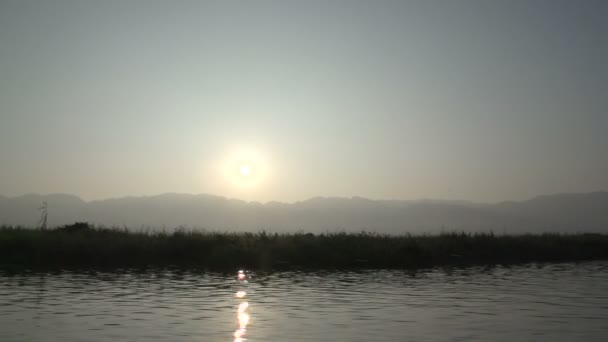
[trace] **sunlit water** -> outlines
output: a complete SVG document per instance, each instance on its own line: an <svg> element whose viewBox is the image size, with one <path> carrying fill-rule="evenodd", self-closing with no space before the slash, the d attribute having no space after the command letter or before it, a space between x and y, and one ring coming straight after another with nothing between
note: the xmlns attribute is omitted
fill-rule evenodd
<svg viewBox="0 0 608 342"><path fill-rule="evenodd" d="M236 269L233 274L186 273L178 271L102 273L73 273L0 275L0 341L227 341L437 341L608 341L608 262L579 264L531 265L514 267L478 268L454 270L429 270L412 273L401 271L327 272L318 273L284 272L265 275L246 272L242 278Z"/></svg>

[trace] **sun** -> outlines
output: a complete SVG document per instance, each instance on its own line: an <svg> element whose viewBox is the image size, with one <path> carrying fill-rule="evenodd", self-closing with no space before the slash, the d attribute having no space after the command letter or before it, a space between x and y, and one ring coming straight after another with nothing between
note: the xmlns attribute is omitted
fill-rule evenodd
<svg viewBox="0 0 608 342"><path fill-rule="evenodd" d="M262 156L261 153L250 148L242 148L234 150L228 154L221 167L221 174L225 181L237 190L245 190L249 191L253 189L258 188L269 179L270 175L267 159Z"/></svg>
<svg viewBox="0 0 608 342"><path fill-rule="evenodd" d="M239 168L239 172L241 176L246 177L250 176L252 169L250 165L248 164L241 164Z"/></svg>

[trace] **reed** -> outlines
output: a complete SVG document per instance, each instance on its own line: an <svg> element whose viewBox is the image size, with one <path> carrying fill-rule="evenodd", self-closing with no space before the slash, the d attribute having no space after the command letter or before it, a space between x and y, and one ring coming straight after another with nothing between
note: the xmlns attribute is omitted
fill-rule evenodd
<svg viewBox="0 0 608 342"><path fill-rule="evenodd" d="M41 230L6 226L0 228L0 268L35 269L176 267L231 271L237 268L261 269L265 270L278 269L396 268L408 269L439 266L504 265L531 262L557 262L608 259L608 234L576 234L494 235L490 233L448 233L418 236L408 235L395 236L364 232L354 234L341 232L314 235L309 233L277 234L264 232L250 233L205 232L178 230L172 233L158 232L132 232L124 229L96 228L82 223L51 230Z"/></svg>

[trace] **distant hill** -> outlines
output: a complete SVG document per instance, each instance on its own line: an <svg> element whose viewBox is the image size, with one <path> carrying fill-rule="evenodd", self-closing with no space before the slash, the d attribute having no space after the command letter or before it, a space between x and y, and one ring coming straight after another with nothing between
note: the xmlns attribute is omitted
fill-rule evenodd
<svg viewBox="0 0 608 342"><path fill-rule="evenodd" d="M537 197L527 201L492 204L478 204L465 201L421 200L410 201L394 200L372 200L360 197L346 198L318 197L295 203L271 202L267 203L249 202L210 195L170 194L142 197L128 197L86 202L74 195L62 194L39 195L31 194L15 197L0 196L0 225L11 225L36 226L40 216L39 208L44 200L48 203L49 228L84 220L99 225L125 227L132 229L172 229L178 227L224 231L258 231L264 229L277 232L296 231L316 232L341 230L350 231L375 231L395 234L408 233L436 233L442 231L493 231L497 233L515 233L552 231L563 232L608 232L608 191L581 194L562 194Z"/></svg>

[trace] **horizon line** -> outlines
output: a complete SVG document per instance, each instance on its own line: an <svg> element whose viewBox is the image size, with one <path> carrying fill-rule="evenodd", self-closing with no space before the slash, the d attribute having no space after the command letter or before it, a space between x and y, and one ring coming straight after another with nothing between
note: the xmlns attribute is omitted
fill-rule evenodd
<svg viewBox="0 0 608 342"><path fill-rule="evenodd" d="M244 202L250 204L260 204L265 205L277 203L291 205L306 202L317 199L333 199L350 200L359 199L378 202L422 202L426 201L449 202L463 202L471 204L496 204L514 202L523 202L533 200L537 198L564 195L585 195L608 192L608 190L601 189L587 192L564 192L545 194L541 194L522 200L503 200L492 202L486 202L463 199L427 198L404 199L390 198L371 198L358 195L348 196L333 196L319 195L307 198L302 200L288 201L270 200L272 201L252 201L208 193L167 192L149 195L127 195L117 196L95 199L86 199L79 195L71 193L56 192L46 193L41 193L31 192L18 195L9 196L0 194L0 197L11 199L29 196L48 196L59 195L75 197L86 203L125 199L130 198L149 198L170 195L193 196L191 197L202 196L215 197L219 199Z"/></svg>

